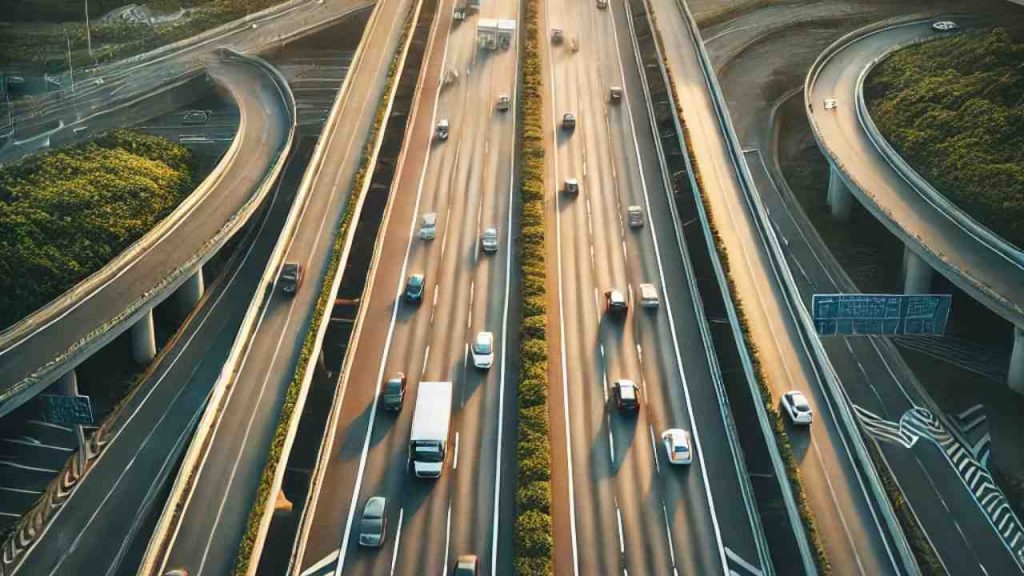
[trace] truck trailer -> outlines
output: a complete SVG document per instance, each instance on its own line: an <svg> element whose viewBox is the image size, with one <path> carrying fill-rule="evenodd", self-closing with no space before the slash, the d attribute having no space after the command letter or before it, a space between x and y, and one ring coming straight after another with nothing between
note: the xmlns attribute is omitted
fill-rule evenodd
<svg viewBox="0 0 1024 576"><path fill-rule="evenodd" d="M410 438L409 456L414 475L419 478L438 478L442 473L446 459L452 407L453 383L449 382L420 382L414 412Z"/></svg>

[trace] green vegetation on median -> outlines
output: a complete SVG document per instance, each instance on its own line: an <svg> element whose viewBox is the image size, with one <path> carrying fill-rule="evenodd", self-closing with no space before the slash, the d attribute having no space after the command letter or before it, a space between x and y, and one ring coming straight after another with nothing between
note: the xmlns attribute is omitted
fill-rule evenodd
<svg viewBox="0 0 1024 576"><path fill-rule="evenodd" d="M891 55L869 74L865 84L865 97L872 117L881 132L907 162L939 191L973 217L1016 246L1024 246L1024 73L1024 39L999 28L983 33L966 33L906 48Z"/></svg>
<svg viewBox="0 0 1024 576"><path fill-rule="evenodd" d="M520 193L522 208L519 236L523 301L519 343L521 368L518 390L518 426L516 446L517 475L515 539L516 543L516 573L529 576L552 575L551 461L548 400L548 354L547 331L545 209L544 205L545 177L543 130L543 104L538 5L541 0L525 0L524 33L522 48L522 93L520 98L522 117L520 142L521 176Z"/></svg>
<svg viewBox="0 0 1024 576"><path fill-rule="evenodd" d="M813 510L809 506L795 454L786 429L785 421L777 409L778 403L772 393L760 362L758 349L750 339L750 328L743 306L730 274L730 261L716 225L713 212L707 198L707 193L697 161L692 141L681 106L675 78L668 69L669 89L675 104L677 118L683 129L683 138L703 207L707 215L716 251L728 280L728 286L743 333L743 342L748 353L761 395L763 404L773 430L788 479L808 541L812 549L814 560L819 576L828 576L832 574L831 565L818 529ZM661 53L666 52L654 11L646 5L655 39Z"/></svg>
<svg viewBox="0 0 1024 576"><path fill-rule="evenodd" d="M314 368L312 358L318 329L328 306L333 304L331 298L332 280L339 271L340 260L354 215L354 210L367 177L371 176L373 167L370 163L377 140L384 122L389 100L403 54L417 11L414 4L403 25L403 31L388 71L384 95L378 103L373 122L362 149L360 166L353 180L348 199L335 238L328 269L298 358L296 371L288 387L264 470L262 474L255 501L249 515L246 531L236 557L233 576L243 576L248 573L251 559L265 509L270 504L272 485L281 459L285 441L292 423L292 417L307 371Z"/></svg>
<svg viewBox="0 0 1024 576"><path fill-rule="evenodd" d="M0 169L0 327L7 327L63 293L102 267L146 233L190 194L195 185L196 160L189 150L164 138L125 130L116 130L88 143L31 157Z"/></svg>

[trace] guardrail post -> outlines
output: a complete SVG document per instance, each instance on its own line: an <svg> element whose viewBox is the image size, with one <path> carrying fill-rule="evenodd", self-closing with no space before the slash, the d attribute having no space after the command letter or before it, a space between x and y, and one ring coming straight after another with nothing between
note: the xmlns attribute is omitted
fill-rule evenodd
<svg viewBox="0 0 1024 576"><path fill-rule="evenodd" d="M827 196L827 200L831 210L831 215L836 219L842 222L848 221L852 212L853 202L853 197L851 192L842 179L838 170L834 165L830 163L830 172Z"/></svg>
<svg viewBox="0 0 1024 576"><path fill-rule="evenodd" d="M1008 376L1008 385L1014 391L1020 394L1024 394L1024 330L1020 327L1014 326L1014 341L1009 365Z"/></svg>
<svg viewBox="0 0 1024 576"><path fill-rule="evenodd" d="M909 246L905 246L904 251L903 265L904 279L904 294L926 294L930 292L933 270L925 260L913 251Z"/></svg>
<svg viewBox="0 0 1024 576"><path fill-rule="evenodd" d="M198 303L205 291L204 273L201 267L191 276L176 290L175 297L176 302L180 310L185 313L192 310Z"/></svg>
<svg viewBox="0 0 1024 576"><path fill-rule="evenodd" d="M132 342L132 356L136 363L143 365L147 364L155 358L156 354L156 349L154 323L152 309L148 309L143 315L130 329Z"/></svg>

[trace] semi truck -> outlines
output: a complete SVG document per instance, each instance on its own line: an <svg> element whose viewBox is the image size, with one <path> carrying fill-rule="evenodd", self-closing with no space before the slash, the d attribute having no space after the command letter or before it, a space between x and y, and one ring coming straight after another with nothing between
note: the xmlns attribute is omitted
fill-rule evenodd
<svg viewBox="0 0 1024 576"><path fill-rule="evenodd" d="M443 470L446 459L452 406L453 388L452 382L420 382L414 411L410 439L409 456L414 475L419 478L439 478Z"/></svg>

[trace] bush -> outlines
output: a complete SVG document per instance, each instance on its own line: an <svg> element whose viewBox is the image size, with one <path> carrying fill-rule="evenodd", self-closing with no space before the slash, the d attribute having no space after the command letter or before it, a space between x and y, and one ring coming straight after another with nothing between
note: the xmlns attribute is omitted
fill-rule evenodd
<svg viewBox="0 0 1024 576"><path fill-rule="evenodd" d="M869 110L879 129L904 159L938 190L976 219L1013 244L1024 246L1024 77L1024 41L998 28L987 33L966 33L899 50L885 60L867 77L865 95Z"/></svg>
<svg viewBox="0 0 1024 576"><path fill-rule="evenodd" d="M116 130L92 142L31 157L13 165L0 168L0 327L9 326L63 293L105 265L175 209L194 189L195 158L189 150L161 137L123 130Z"/></svg>

